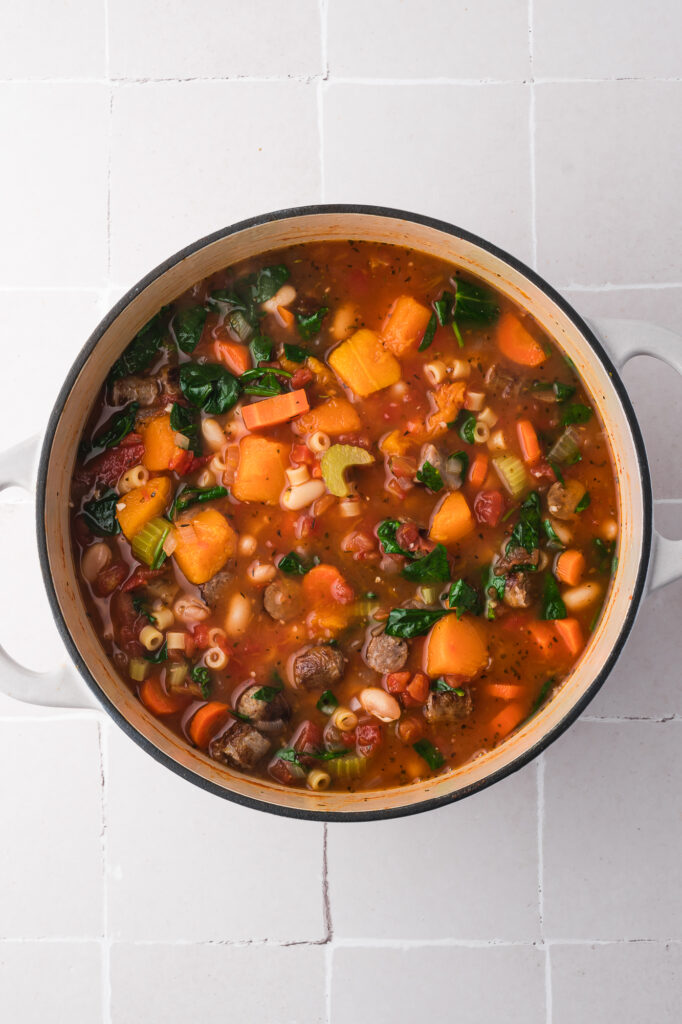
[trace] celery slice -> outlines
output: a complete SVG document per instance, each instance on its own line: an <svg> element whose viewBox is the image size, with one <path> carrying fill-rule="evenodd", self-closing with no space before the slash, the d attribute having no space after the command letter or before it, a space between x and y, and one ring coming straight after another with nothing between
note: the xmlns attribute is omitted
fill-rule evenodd
<svg viewBox="0 0 682 1024"><path fill-rule="evenodd" d="M149 662L142 658L134 657L129 660L128 667L128 672L131 679L137 682L141 682L145 679L150 667Z"/></svg>
<svg viewBox="0 0 682 1024"><path fill-rule="evenodd" d="M568 426L553 445L548 455L548 461L553 462L572 464L580 460L580 451L578 443L578 436L571 426Z"/></svg>
<svg viewBox="0 0 682 1024"><path fill-rule="evenodd" d="M166 556L162 546L171 528L171 524L167 520L160 517L154 517L132 538L132 552L137 559L153 569L160 568Z"/></svg>
<svg viewBox="0 0 682 1024"><path fill-rule="evenodd" d="M367 465L375 462L374 456L365 449L357 446L338 444L334 444L322 455L321 466L324 482L331 493L339 497L349 496L350 490L345 478L345 471L352 466L359 465Z"/></svg>
<svg viewBox="0 0 682 1024"><path fill-rule="evenodd" d="M505 454L493 459L493 465L500 479L512 497L518 498L528 486L527 474L523 462L514 454Z"/></svg>
<svg viewBox="0 0 682 1024"><path fill-rule="evenodd" d="M340 780L351 780L361 776L365 773L367 764L367 759L356 754L350 754L339 758L329 760L327 766L330 773Z"/></svg>

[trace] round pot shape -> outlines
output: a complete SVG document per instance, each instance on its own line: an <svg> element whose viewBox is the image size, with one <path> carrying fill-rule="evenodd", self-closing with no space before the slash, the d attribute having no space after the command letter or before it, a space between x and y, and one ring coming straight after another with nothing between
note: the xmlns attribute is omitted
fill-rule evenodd
<svg viewBox="0 0 682 1024"><path fill-rule="evenodd" d="M669 332L645 325L613 320L598 328L601 340L554 290L527 267L495 246L450 224L401 211L364 206L312 206L255 217L208 236L176 254L133 287L101 322L77 358L61 390L47 428L38 469L37 534L45 585L57 624L73 662L90 690L85 691L69 663L57 672L43 676L24 670L0 651L5 664L0 688L21 699L52 705L100 706L151 755L180 775L219 796L274 813L324 820L355 820L392 817L418 812L457 800L491 784L525 765L571 724L600 688L620 653L642 597L653 541L658 554L649 585L658 586L682 573L682 545L652 535L652 499L645 450L630 402L615 367L639 352L652 352L682 371L679 339ZM555 698L504 743L468 764L439 777L400 788L354 793L312 793L229 771L186 744L149 713L113 669L83 608L69 538L69 483L81 428L112 363L143 324L198 280L247 257L297 243L347 238L392 243L427 252L477 275L529 311L575 364L593 399L609 436L618 481L620 530L617 568L600 622L580 660ZM2 485L31 482L31 442L6 453L0 464Z"/></svg>

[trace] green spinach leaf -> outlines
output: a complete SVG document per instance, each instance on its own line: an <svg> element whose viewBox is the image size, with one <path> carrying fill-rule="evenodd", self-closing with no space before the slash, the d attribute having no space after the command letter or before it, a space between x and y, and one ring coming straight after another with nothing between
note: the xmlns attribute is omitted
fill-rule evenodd
<svg viewBox="0 0 682 1024"><path fill-rule="evenodd" d="M329 311L329 307L322 307L314 313L308 315L299 313L296 314L296 320L298 331L303 340L307 341L311 340L318 335L321 329L322 321Z"/></svg>
<svg viewBox="0 0 682 1024"><path fill-rule="evenodd" d="M100 536L112 536L120 533L120 527L116 515L116 506L120 499L118 493L112 490L100 497L86 502L83 506L83 517L86 524L93 533Z"/></svg>
<svg viewBox="0 0 682 1024"><path fill-rule="evenodd" d="M316 704L317 709L323 714L327 715L331 715L338 706L340 704L334 694L329 690L325 690L321 695Z"/></svg>
<svg viewBox="0 0 682 1024"><path fill-rule="evenodd" d="M225 369L217 364L187 362L180 369L180 386L184 396L193 406L204 409L209 414L221 414L230 410L238 400L240 392L240 385L236 378Z"/></svg>
<svg viewBox="0 0 682 1024"><path fill-rule="evenodd" d="M147 368L158 351L166 334L165 317L168 307L162 308L138 333L119 358L114 363L109 374L109 380L113 381L132 374L136 374Z"/></svg>
<svg viewBox="0 0 682 1024"><path fill-rule="evenodd" d="M436 314L432 313L427 325L423 338L418 347L418 351L422 352L428 349L434 340L437 324Z"/></svg>
<svg viewBox="0 0 682 1024"><path fill-rule="evenodd" d="M459 620L466 611L478 616L481 612L481 599L477 590L462 578L461 578L452 583L448 597L448 606L456 611Z"/></svg>
<svg viewBox="0 0 682 1024"><path fill-rule="evenodd" d="M433 771L440 769L445 763L445 758L437 747L428 739L422 738L413 744L413 748L426 762Z"/></svg>
<svg viewBox="0 0 682 1024"><path fill-rule="evenodd" d="M584 404L577 403L566 406L561 417L561 425L566 426L576 423L583 424L589 421L592 415L592 409Z"/></svg>
<svg viewBox="0 0 682 1024"><path fill-rule="evenodd" d="M561 597L557 581L551 573L547 573L545 577L544 588L541 610L541 619L546 620L566 619L566 607Z"/></svg>
<svg viewBox="0 0 682 1024"><path fill-rule="evenodd" d="M423 557L415 559L404 568L402 572L403 577L413 582L422 583L448 582L450 574L446 548L439 543L432 551Z"/></svg>
<svg viewBox="0 0 682 1024"><path fill-rule="evenodd" d="M395 608L389 614L385 631L389 635L407 639L426 634L435 623L444 616L453 613L448 609L417 609Z"/></svg>
<svg viewBox="0 0 682 1024"><path fill-rule="evenodd" d="M443 487L443 481L439 470L433 466L430 462L425 461L416 473L416 478L418 482L422 483L435 493L439 492Z"/></svg>
<svg viewBox="0 0 682 1024"><path fill-rule="evenodd" d="M178 311L173 318L171 325L179 348L185 353L190 354L201 339L208 311L202 306L197 306L186 308Z"/></svg>

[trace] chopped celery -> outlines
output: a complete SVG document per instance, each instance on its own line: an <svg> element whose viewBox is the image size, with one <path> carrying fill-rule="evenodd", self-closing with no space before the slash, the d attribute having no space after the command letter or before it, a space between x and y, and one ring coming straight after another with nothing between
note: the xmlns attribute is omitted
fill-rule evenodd
<svg viewBox="0 0 682 1024"><path fill-rule="evenodd" d="M430 605L437 604L443 586L433 585L423 585L418 588L418 594L421 601L426 605Z"/></svg>
<svg viewBox="0 0 682 1024"><path fill-rule="evenodd" d="M580 451L578 443L578 436L571 426L568 426L554 444L548 454L548 461L553 462L572 464L580 460Z"/></svg>
<svg viewBox="0 0 682 1024"><path fill-rule="evenodd" d="M149 662L142 658L134 657L129 660L128 667L128 671L130 678L137 682L140 682L144 680L149 670Z"/></svg>
<svg viewBox="0 0 682 1024"><path fill-rule="evenodd" d="M350 754L339 758L333 759L328 761L328 771L338 779L342 781L349 781L364 774L367 764L367 759L356 754Z"/></svg>
<svg viewBox="0 0 682 1024"><path fill-rule="evenodd" d="M167 520L160 517L153 517L132 539L132 552L137 559L153 569L159 569L166 557L163 547L166 538L171 528L171 524Z"/></svg>
<svg viewBox="0 0 682 1024"><path fill-rule="evenodd" d="M502 482L512 497L517 498L521 495L528 485L528 481L525 468L522 461L514 454L504 454L493 459L493 465Z"/></svg>
<svg viewBox="0 0 682 1024"><path fill-rule="evenodd" d="M334 444L322 455L321 466L324 482L331 493L339 497L345 497L349 495L350 491L344 475L346 470L352 466L359 465L368 465L375 461L374 456L365 449L357 446L338 444Z"/></svg>
<svg viewBox="0 0 682 1024"><path fill-rule="evenodd" d="M253 329L242 312L239 310L234 310L228 314L227 320L230 328L237 336L242 343L249 341L253 333Z"/></svg>
<svg viewBox="0 0 682 1024"><path fill-rule="evenodd" d="M185 660L171 663L167 671L166 682L168 689L172 690L181 687L186 679L188 671L188 664Z"/></svg>

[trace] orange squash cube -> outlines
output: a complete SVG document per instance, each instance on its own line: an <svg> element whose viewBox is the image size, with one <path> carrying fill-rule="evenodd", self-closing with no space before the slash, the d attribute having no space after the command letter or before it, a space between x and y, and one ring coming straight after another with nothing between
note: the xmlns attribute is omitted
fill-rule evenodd
<svg viewBox="0 0 682 1024"><path fill-rule="evenodd" d="M170 414L164 414L149 420L139 429L144 442L145 450L142 461L146 468L152 472L169 470L184 452L175 442L175 433L170 424Z"/></svg>
<svg viewBox="0 0 682 1024"><path fill-rule="evenodd" d="M430 309L420 303L411 296L403 295L396 300L382 328L381 335L384 345L399 358L417 347L423 337L432 314Z"/></svg>
<svg viewBox="0 0 682 1024"><path fill-rule="evenodd" d="M393 355L384 348L377 334L373 331L364 328L357 331L346 341L341 343L328 357L328 363L345 384L352 389L355 394L365 397L397 382L401 377L400 365Z"/></svg>
<svg viewBox="0 0 682 1024"><path fill-rule="evenodd" d="M260 502L271 505L278 505L281 493L286 487L285 470L289 463L289 446L262 436L249 435L242 438L239 445L239 461L231 493L240 501Z"/></svg>
<svg viewBox="0 0 682 1024"><path fill-rule="evenodd" d="M196 585L205 583L221 570L229 558L235 554L237 542L237 534L224 515L214 508L206 508L196 512L187 512L179 517L174 527L173 534L176 544L173 552L173 556L182 572L190 582Z"/></svg>
<svg viewBox="0 0 682 1024"><path fill-rule="evenodd" d="M436 509L429 530L429 536L433 541L447 545L454 544L470 533L474 528L475 523L464 495L459 490L447 495Z"/></svg>
<svg viewBox="0 0 682 1024"><path fill-rule="evenodd" d="M166 477L152 477L145 484L130 491L121 497L117 504L124 507L117 508L116 515L123 534L130 541L152 518L163 515L171 500L171 480Z"/></svg>

